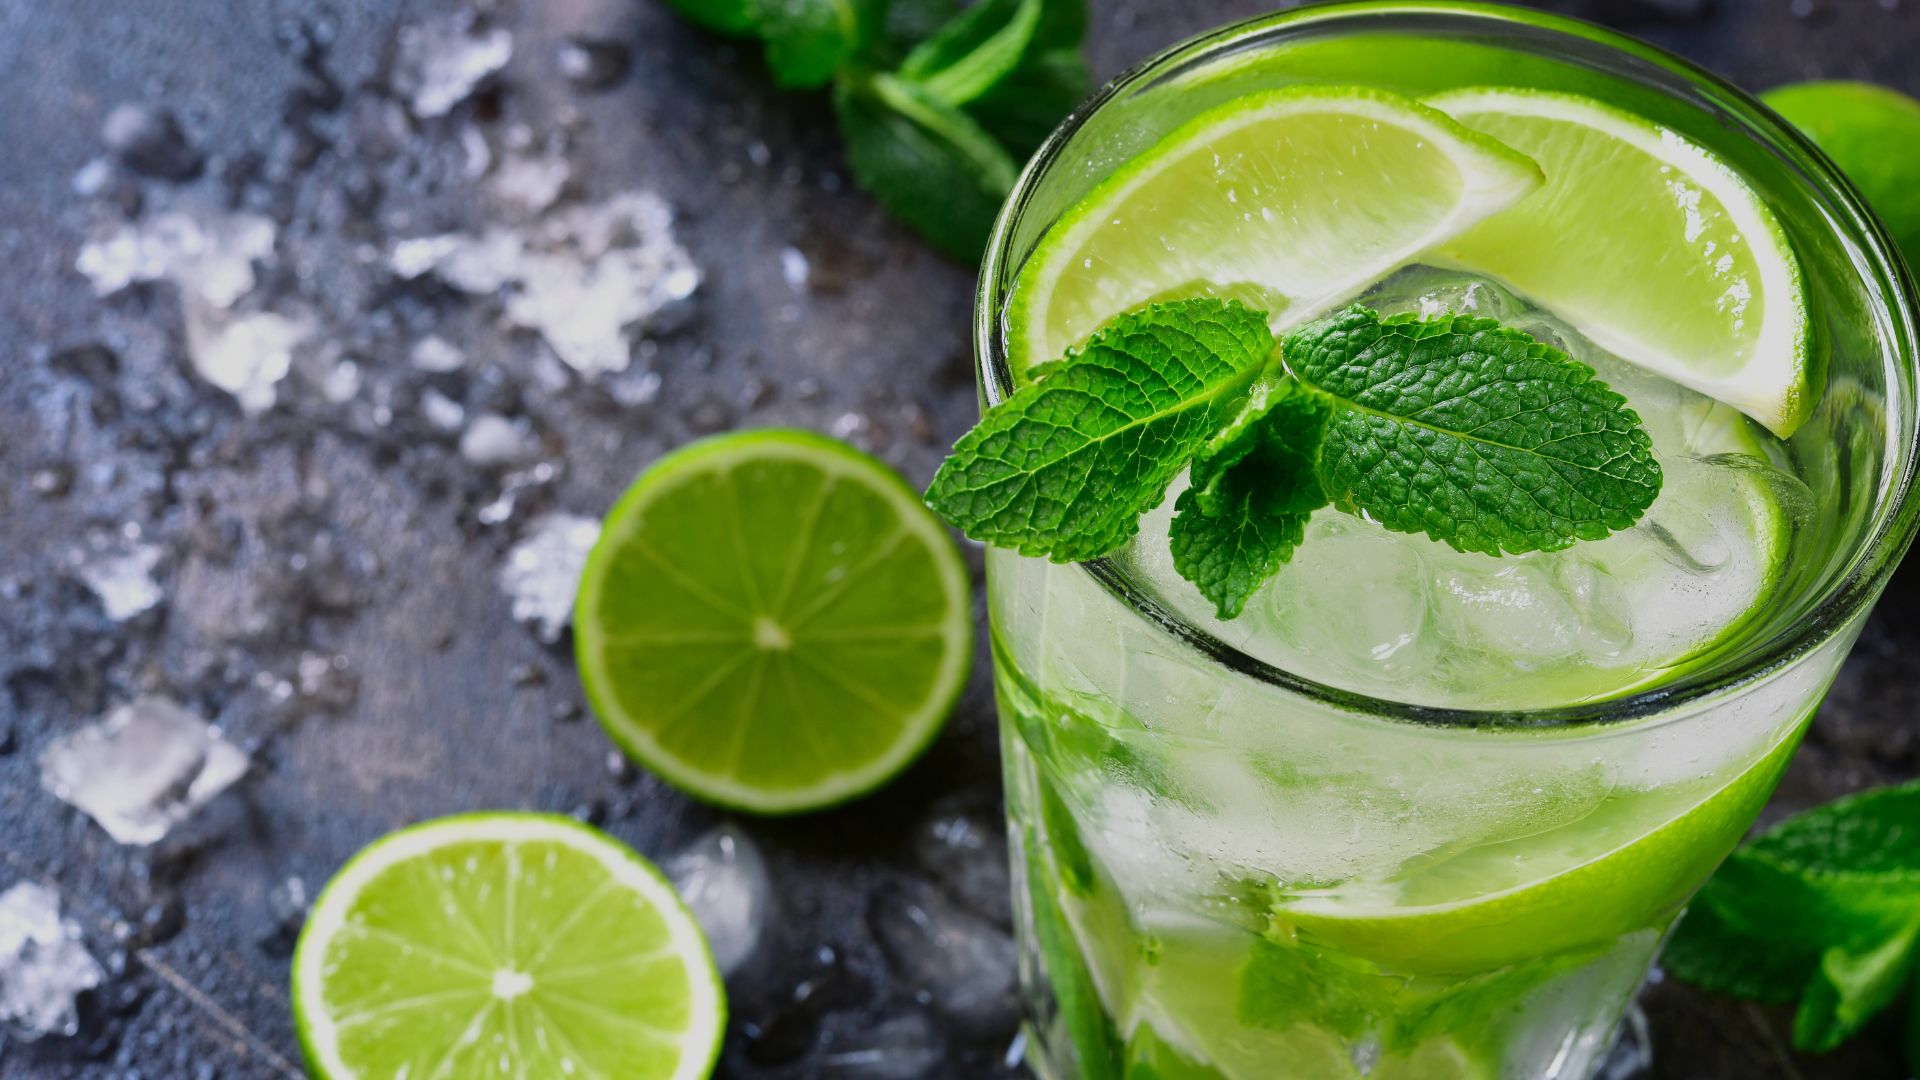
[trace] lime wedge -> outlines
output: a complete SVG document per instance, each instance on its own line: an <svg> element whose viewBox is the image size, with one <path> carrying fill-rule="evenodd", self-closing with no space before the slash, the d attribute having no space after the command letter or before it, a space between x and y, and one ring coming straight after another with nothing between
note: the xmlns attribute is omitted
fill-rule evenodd
<svg viewBox="0 0 1920 1080"><path fill-rule="evenodd" d="M296 1026L311 1070L324 1080L500 1076L529 1077L617 1076L645 1080L694 1080L708 1076L718 1055L725 1023L725 996L703 935L661 873L622 844L568 818L534 814L493 813L448 817L390 834L355 856L326 887L308 918L294 957L292 985Z"/></svg>
<svg viewBox="0 0 1920 1080"><path fill-rule="evenodd" d="M1016 376L1078 344L1112 316L1156 298L1211 293L1239 298L1264 308L1285 324L1313 317L1438 242L1520 199L1540 183L1539 170L1526 158L1409 99L1369 88L1304 86L1249 95L1204 112L1119 169L1053 225L1018 275L1009 310L1010 361Z"/></svg>
<svg viewBox="0 0 1920 1080"><path fill-rule="evenodd" d="M801 431L761 430L714 437L672 453L647 469L612 509L583 575L574 622L578 666L589 698L609 735L637 760L696 798L770 815L815 809L862 795L895 776L930 743L963 686L972 654L969 580L950 534L906 483L885 465L838 441Z"/></svg>
<svg viewBox="0 0 1920 1080"><path fill-rule="evenodd" d="M1568 321L1618 357L1739 409L1785 439L1809 417L1819 398L1821 374L1810 360L1808 312L1800 267L1776 218L1741 178L1707 150L1656 124L1585 97L1507 88L1473 88L1435 96L1428 101L1473 128L1531 155L1547 173L1546 185L1526 199L1438 246L1440 259L1498 278Z"/></svg>
<svg viewBox="0 0 1920 1080"><path fill-rule="evenodd" d="M1367 960L1388 971L1416 975L1474 974L1605 943L1658 924L1665 915L1675 913L1737 843L1765 803L1798 742L1798 730L1725 786L1704 796L1682 792L1626 792L1602 803L1584 818L1565 827L1501 843L1479 846L1408 869L1396 880L1282 897L1271 914L1274 930L1305 945Z"/></svg>

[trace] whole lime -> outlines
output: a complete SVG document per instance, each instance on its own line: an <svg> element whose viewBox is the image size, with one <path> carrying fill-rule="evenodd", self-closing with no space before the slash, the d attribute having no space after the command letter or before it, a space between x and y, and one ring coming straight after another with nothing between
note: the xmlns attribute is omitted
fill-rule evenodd
<svg viewBox="0 0 1920 1080"><path fill-rule="evenodd" d="M1883 220L1911 267L1920 268L1920 101L1882 86L1859 82L1823 81L1782 86L1762 94L1762 100L1807 134L1840 166Z"/></svg>

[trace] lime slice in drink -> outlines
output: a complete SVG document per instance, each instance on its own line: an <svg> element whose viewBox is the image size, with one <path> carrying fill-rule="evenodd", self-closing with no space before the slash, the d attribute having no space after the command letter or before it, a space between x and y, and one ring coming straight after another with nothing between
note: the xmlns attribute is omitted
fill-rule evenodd
<svg viewBox="0 0 1920 1080"><path fill-rule="evenodd" d="M1797 731L1742 774L1712 793L1624 792L1566 827L1433 859L1385 883L1343 885L1325 892L1281 897L1271 915L1274 930L1310 946L1364 959L1387 971L1415 975L1472 974L1604 944L1628 933L1654 927L1678 909L1736 844L1765 803L1798 742Z"/></svg>
<svg viewBox="0 0 1920 1080"><path fill-rule="evenodd" d="M1211 293L1236 297L1265 308L1284 324L1311 318L1447 237L1520 199L1540 184L1540 172L1528 159L1418 103L1384 91L1355 87L1304 86L1244 96L1201 114L1122 167L1053 225L1018 275L1008 313L1010 360L1016 376L1077 344L1114 315L1153 299Z"/></svg>
<svg viewBox="0 0 1920 1080"><path fill-rule="evenodd" d="M971 658L972 622L968 578L950 533L906 483L885 465L835 440L801 431L761 430L714 437L672 453L647 469L612 509L584 572L574 622L578 666L589 698L609 735L637 760L697 798L753 812L786 813L815 809L866 793L893 777L930 743L962 688Z"/></svg>
<svg viewBox="0 0 1920 1080"><path fill-rule="evenodd" d="M1798 263L1777 220L1748 185L1713 154L1677 134L1629 113L1581 96L1505 88L1473 88L1427 99L1462 122L1532 156L1546 172L1546 185L1511 208L1438 245L1437 254L1444 261L1496 277L1572 323L1592 340L1623 359L1741 410L1784 439L1804 422L1818 402L1822 375L1813 361L1805 293Z"/></svg>
<svg viewBox="0 0 1920 1080"><path fill-rule="evenodd" d="M725 996L703 935L660 872L615 840L567 818L540 814L489 813L439 819L386 836L355 856L326 887L309 916L294 957L292 983L295 1021L310 1068L322 1080L503 1076L579 1077L616 1076L650 1080L693 1080L710 1075L725 1027Z"/></svg>

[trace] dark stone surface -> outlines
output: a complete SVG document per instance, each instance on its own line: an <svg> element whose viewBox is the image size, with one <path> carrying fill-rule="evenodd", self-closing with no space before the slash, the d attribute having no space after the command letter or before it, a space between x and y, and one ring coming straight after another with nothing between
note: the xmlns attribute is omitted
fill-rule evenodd
<svg viewBox="0 0 1920 1080"><path fill-rule="evenodd" d="M0 663L0 888L24 877L57 884L114 978L88 1001L80 1038L0 1046L0 1074L10 1078L297 1076L285 987L291 876L315 889L354 850L392 827L477 806L576 810L649 855L666 855L720 818L648 777L606 767L607 743L583 713L569 657L511 621L493 574L527 516L487 526L477 512L501 486L415 417L425 388L527 418L563 471L524 502L597 514L649 460L698 433L736 425L792 424L847 433L922 482L974 411L966 334L971 277L899 229L849 183L823 99L773 91L755 54L694 31L648 0L524 0L480 13L515 36L514 58L491 88L442 118L411 120L387 86L399 28L456 8L439 2L0 0ZM401 237L477 224L498 210L461 171L461 132L475 130L499 152L515 134L565 139L576 197L654 188L681 212L678 234L707 274L692 321L643 348L659 394L615 393L575 379L547 388L530 337L502 331L483 303L395 284L365 260ZM732 984L735 1017L722 1072L734 1077L811 1077L817 1048L912 1006L868 918L871 897L944 885L919 856L924 822L960 798L990 821L997 782L995 728L983 663L950 728L908 778L859 805L802 820L740 823L766 850L780 902L766 945ZM332 405L291 377L276 411L251 420L186 365L179 305L168 285L96 298L73 264L91 229L180 192L167 183L107 167L90 198L74 193L74 174L109 153L102 124L124 102L168 110L184 138L152 172L192 174L180 152L206 157L191 190L269 215L282 227L261 294L303 306L393 399L387 425L361 400ZM199 707L256 750L254 773L153 851L122 848L38 787L34 757L49 739L148 689ZM1920 92L1920 4L1891 0L1555 0L1662 42L1755 88L1814 75L1868 77ZM1920 773L1912 572L1870 625L1771 813ZM1666 984L1648 997L1661 1079L1903 1077L1889 1028L1826 1060L1786 1051L1785 1016ZM110 622L68 569L85 536L132 522L163 549L164 606L125 626ZM1096 3L1090 54L1102 74L1262 3ZM438 382L405 372L407 346L431 329L472 356L468 376ZM1010 1031L954 1032L947 1076L997 1076ZM277 700L307 653L345 659L319 693ZM804 292L784 281L779 252L792 245L812 262ZM585 62L567 42L623 44L631 63Z"/></svg>

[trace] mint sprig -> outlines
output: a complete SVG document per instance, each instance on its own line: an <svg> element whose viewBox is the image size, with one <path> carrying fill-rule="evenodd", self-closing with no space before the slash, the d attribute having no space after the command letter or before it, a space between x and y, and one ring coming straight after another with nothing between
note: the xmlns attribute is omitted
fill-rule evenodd
<svg viewBox="0 0 1920 1080"><path fill-rule="evenodd" d="M669 0L688 18L718 32L760 39L776 84L796 88L832 86L834 107L855 179L893 214L953 258L975 261L1022 161L1089 90L1090 80L1079 50L1085 23L1084 0L981 0L963 7L950 0Z"/></svg>
<svg viewBox="0 0 1920 1080"><path fill-rule="evenodd" d="M1848 1040L1907 990L1920 1002L1920 781L1845 798L1789 819L1737 851L1699 893L1664 954L1662 965L1675 976L1713 991L1765 1001L1800 1002L1792 1030L1795 1046L1809 1052L1826 1052ZM1916 1069L1920 1067L1920 1006L1909 1034Z"/></svg>
<svg viewBox="0 0 1920 1080"><path fill-rule="evenodd" d="M1063 562L1109 555L1136 532L1138 516L1159 503L1173 477L1190 468L1190 487L1177 499L1169 539L1175 566L1228 620L1293 553L1313 512L1330 503L1385 526L1490 555L1557 549L1631 526L1656 498L1663 478L1638 416L1586 366L1520 331L1478 316L1385 317L1357 305L1274 340L1266 315L1233 301L1193 300L1154 305L1112 320L1085 347L1044 368L961 440L927 492L930 505L973 538Z"/></svg>

